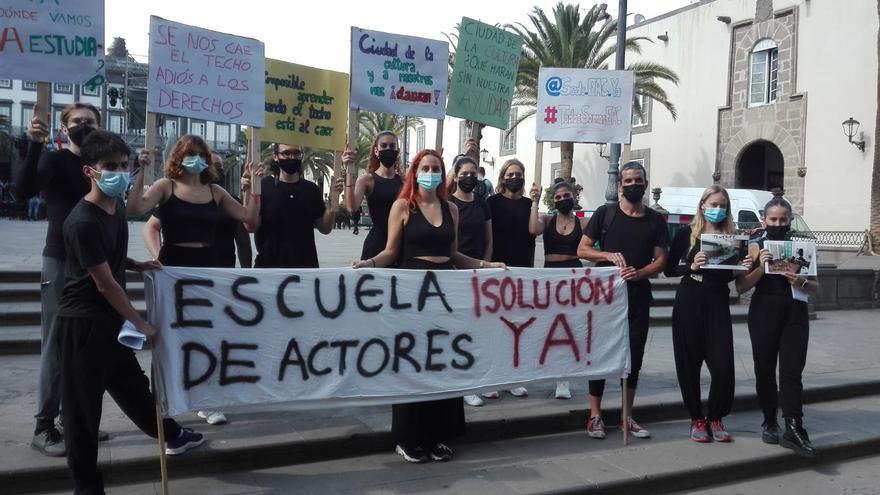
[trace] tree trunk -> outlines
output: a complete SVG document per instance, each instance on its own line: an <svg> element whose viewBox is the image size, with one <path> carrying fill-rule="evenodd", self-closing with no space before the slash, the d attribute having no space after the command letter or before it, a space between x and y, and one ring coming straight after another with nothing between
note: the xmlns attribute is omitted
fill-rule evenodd
<svg viewBox="0 0 880 495"><path fill-rule="evenodd" d="M874 248L875 254L880 254L880 147L877 146L880 141L880 72L878 72L877 79L878 88L877 93L877 106L875 122L874 139L872 145L874 148L874 155L872 171L871 194L870 221L870 233ZM880 59L880 30L878 30L878 59ZM880 0L878 0L878 18L880 18Z"/></svg>
<svg viewBox="0 0 880 495"><path fill-rule="evenodd" d="M560 169L561 177L567 181L570 181L572 176L573 162L573 152L574 142L560 142L560 149L561 158L560 163Z"/></svg>

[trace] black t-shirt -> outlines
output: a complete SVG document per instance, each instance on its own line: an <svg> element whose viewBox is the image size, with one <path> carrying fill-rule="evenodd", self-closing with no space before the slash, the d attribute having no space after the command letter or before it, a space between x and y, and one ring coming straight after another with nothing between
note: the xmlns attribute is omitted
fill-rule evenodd
<svg viewBox="0 0 880 495"><path fill-rule="evenodd" d="M603 224L605 220L607 205L601 205L591 217L584 235L602 244L601 249L605 252L617 252L622 253L628 265L638 269L644 268L654 260L654 247L661 247L667 250L669 243L669 236L665 221L661 215L652 209L646 207L642 217L630 217L620 209L619 204L614 204L617 211L612 214L612 219L603 240L602 237ZM613 266L612 262L602 261L597 266ZM646 279L637 282L650 283Z"/></svg>
<svg viewBox="0 0 880 495"><path fill-rule="evenodd" d="M463 201L454 196L449 196L449 201L456 205L459 211L458 232L458 251L470 257L477 259L482 259L485 252L486 241L485 224L492 218L490 209L485 199L475 195L474 200L469 202Z"/></svg>
<svg viewBox="0 0 880 495"><path fill-rule="evenodd" d="M218 209L219 218L216 227L214 237L214 246L217 253L217 267L236 267L236 253L235 236L239 223L237 220L227 216L222 209ZM159 208L155 208L152 215L161 221L161 212Z"/></svg>
<svg viewBox="0 0 880 495"><path fill-rule="evenodd" d="M48 226L43 256L63 260L65 256L65 245L63 231L63 224L69 213L90 190L90 180L83 175L81 159L67 149L51 152L42 153L43 144L30 142L24 168L19 179L18 191L21 198L25 199L38 195L42 190L44 194L47 211Z"/></svg>
<svg viewBox="0 0 880 495"><path fill-rule="evenodd" d="M530 234L528 228L529 218L532 200L528 198L510 199L501 194L496 194L489 197L487 201L490 208L493 223L492 227L493 235L493 252L492 261L503 262L509 266L520 267L534 267L534 257L535 237Z"/></svg>
<svg viewBox="0 0 880 495"><path fill-rule="evenodd" d="M677 276L685 276L695 273L700 275L704 286L709 287L727 289L729 282L735 279L739 272L731 269L702 269L695 272L691 271L690 267L696 255L701 249L699 238L692 248L690 238L692 230L690 226L685 226L678 231L672 243L664 272L668 277ZM679 263L684 260L684 264Z"/></svg>
<svg viewBox="0 0 880 495"><path fill-rule="evenodd" d="M72 210L63 225L63 234L67 254L65 273L66 279L59 307L58 315L68 317L109 318L122 318L99 291L87 269L107 262L115 280L124 290L125 286L125 270L128 242L128 228L125 217L125 204L119 199L114 215L108 214L98 206L83 199Z"/></svg>
<svg viewBox="0 0 880 495"><path fill-rule="evenodd" d="M322 193L316 184L303 178L292 184L271 178L264 178L262 182L262 195L260 211L261 224L257 233L258 267L265 268L315 268L319 266L314 234L314 221L324 214L326 207L323 200Z"/></svg>

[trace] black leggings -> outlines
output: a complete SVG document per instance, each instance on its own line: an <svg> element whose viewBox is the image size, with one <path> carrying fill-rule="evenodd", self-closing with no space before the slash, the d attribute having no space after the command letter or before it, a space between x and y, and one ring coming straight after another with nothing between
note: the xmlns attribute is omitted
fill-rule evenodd
<svg viewBox="0 0 880 495"><path fill-rule="evenodd" d="M805 366L809 336L809 324L807 304L793 299L790 295L756 294L752 298L749 309L748 324L752 345L758 402L766 418L775 418L777 408L781 407L783 417L803 417L803 397L802 373ZM776 376L778 360L779 381L778 394Z"/></svg>
<svg viewBox="0 0 880 495"><path fill-rule="evenodd" d="M642 364L648 333L650 318L650 309L652 301L651 286L647 283L627 283L629 336L631 356L631 370L626 380L626 388L636 389ZM604 393L605 380L589 380L589 392L591 396L602 397Z"/></svg>
<svg viewBox="0 0 880 495"><path fill-rule="evenodd" d="M729 291L727 287L708 287L686 276L682 280L678 288L673 309L672 336L676 370L683 401L692 420L703 418L700 378L703 361L707 366L711 377L707 419L712 420L721 419L730 413L734 397L735 376L732 328L729 303Z"/></svg>

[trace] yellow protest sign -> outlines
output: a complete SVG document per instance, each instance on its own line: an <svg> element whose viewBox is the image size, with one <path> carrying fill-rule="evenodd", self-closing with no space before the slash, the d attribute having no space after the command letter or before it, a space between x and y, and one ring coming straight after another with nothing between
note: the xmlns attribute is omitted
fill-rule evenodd
<svg viewBox="0 0 880 495"><path fill-rule="evenodd" d="M266 59L265 94L265 123L261 133L261 141L292 144L321 149L342 151L346 143L346 124L349 96L349 74L314 68L272 59Z"/></svg>

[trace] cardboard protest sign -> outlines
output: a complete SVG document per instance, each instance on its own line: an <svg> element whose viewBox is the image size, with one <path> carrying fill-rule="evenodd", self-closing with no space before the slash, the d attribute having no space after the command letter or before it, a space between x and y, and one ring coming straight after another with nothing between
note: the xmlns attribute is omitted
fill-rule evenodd
<svg viewBox="0 0 880 495"><path fill-rule="evenodd" d="M596 143L630 143L634 82L632 71L616 71L593 69L542 68L539 71L537 107L537 126L536 139L540 141L558 141Z"/></svg>
<svg viewBox="0 0 880 495"><path fill-rule="evenodd" d="M150 21L149 73L147 103L148 111L192 118L245 125L262 126L265 120L264 110L265 98L265 71L264 44L258 40L236 36L187 25L151 16Z"/></svg>
<svg viewBox="0 0 880 495"><path fill-rule="evenodd" d="M443 271L372 269L249 270L168 267L148 274L148 318L161 332L154 351L155 376L166 413L174 416L190 410L222 408L235 405L295 401L289 407L302 408L423 401L503 388L535 380L611 377L619 378L629 371L629 360L626 288L617 268L473 270Z"/></svg>
<svg viewBox="0 0 880 495"><path fill-rule="evenodd" d="M350 106L355 109L409 116L442 119L445 115L448 69L448 46L446 42L352 27L351 68L351 91Z"/></svg>
<svg viewBox="0 0 880 495"><path fill-rule="evenodd" d="M447 105L447 114L505 130L509 125L509 116L520 58L523 41L519 36L463 16L459 29L459 35L452 78Z"/></svg>
<svg viewBox="0 0 880 495"><path fill-rule="evenodd" d="M265 81L265 122L260 139L266 141L297 145L329 150L343 150L346 142L346 123L348 107L349 78L347 74L304 66L267 58Z"/></svg>
<svg viewBox="0 0 880 495"><path fill-rule="evenodd" d="M31 0L5 0L0 7L0 75L5 78L51 82L82 84L92 89L102 86L105 82L104 39L104 0L72 0L44 2L35 2Z"/></svg>

